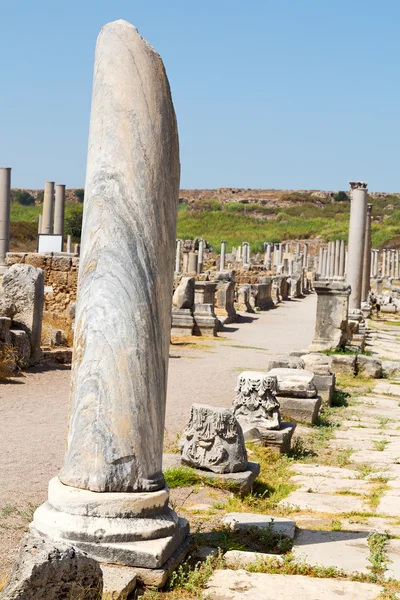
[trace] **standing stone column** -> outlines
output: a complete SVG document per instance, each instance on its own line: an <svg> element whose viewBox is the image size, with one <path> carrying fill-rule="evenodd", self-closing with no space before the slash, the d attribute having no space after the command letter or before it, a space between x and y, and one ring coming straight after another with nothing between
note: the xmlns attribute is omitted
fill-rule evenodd
<svg viewBox="0 0 400 600"><path fill-rule="evenodd" d="M349 310L353 316L361 317L362 277L363 271L362 267L364 254L365 228L367 209L367 184L360 182L350 182L352 192L350 218L348 252L347 277L347 282L351 287L351 291L349 303Z"/></svg>
<svg viewBox="0 0 400 600"><path fill-rule="evenodd" d="M303 266L307 271L308 267L308 244L306 243L304 243L303 264Z"/></svg>
<svg viewBox="0 0 400 600"><path fill-rule="evenodd" d="M396 250L395 253L396 257L396 261L395 278L398 279L399 279L400 275L399 255L399 250Z"/></svg>
<svg viewBox="0 0 400 600"><path fill-rule="evenodd" d="M203 269L204 251L204 240L200 238L198 248L198 260L197 271L200 275Z"/></svg>
<svg viewBox="0 0 400 600"><path fill-rule="evenodd" d="M72 236L70 235L67 236L66 251L67 253L71 253L72 251Z"/></svg>
<svg viewBox="0 0 400 600"><path fill-rule="evenodd" d="M386 276L386 249L383 249L382 252L382 257L381 272L381 276L384 277Z"/></svg>
<svg viewBox="0 0 400 600"><path fill-rule="evenodd" d="M65 184L56 184L55 197L54 220L54 234L59 235L64 235L64 224L65 202Z"/></svg>
<svg viewBox="0 0 400 600"><path fill-rule="evenodd" d="M226 241L222 241L221 244L220 263L220 269L218 270L222 271L225 270L225 265L226 247Z"/></svg>
<svg viewBox="0 0 400 600"><path fill-rule="evenodd" d="M374 250L374 257L373 276L374 278L378 278L379 274L379 250Z"/></svg>
<svg viewBox="0 0 400 600"><path fill-rule="evenodd" d="M323 247L321 246L319 250L318 270L318 274L321 275L322 275L323 257Z"/></svg>
<svg viewBox="0 0 400 600"><path fill-rule="evenodd" d="M334 271L334 275L335 277L339 277L340 273L340 240L336 240L335 243L335 256Z"/></svg>
<svg viewBox="0 0 400 600"><path fill-rule="evenodd" d="M339 277L343 278L345 275L345 268L346 254L346 250L345 241L341 240L340 244L340 248L339 269Z"/></svg>
<svg viewBox="0 0 400 600"><path fill-rule="evenodd" d="M331 259L332 247L331 242L328 242L327 249L326 269L326 276L327 278L330 277L330 269Z"/></svg>
<svg viewBox="0 0 400 600"><path fill-rule="evenodd" d="M64 540L98 560L137 567L162 568L187 534L188 524L167 507L168 493L162 472L162 461L177 215L180 170L177 125L168 82L161 58L128 22L120 20L106 25L99 34L96 49L85 195L72 373L70 422L66 455L63 470L49 485L49 501L35 512L33 527L45 536Z"/></svg>
<svg viewBox="0 0 400 600"><path fill-rule="evenodd" d="M370 289L370 282L371 260L371 224L372 204L367 204L367 211L365 225L364 255L363 263L362 280L362 289L361 302L367 302Z"/></svg>
<svg viewBox="0 0 400 600"><path fill-rule="evenodd" d="M11 168L5 167L0 168L0 273L4 273L7 268L6 261L6 254L9 250L10 228L10 214L11 192Z"/></svg>
<svg viewBox="0 0 400 600"><path fill-rule="evenodd" d="M198 261L198 257L197 253L193 252L189 252L188 257L188 272L192 274L197 273Z"/></svg>
<svg viewBox="0 0 400 600"><path fill-rule="evenodd" d="M53 217L54 207L54 182L45 182L44 196L42 218L42 234L51 234L52 232Z"/></svg>
<svg viewBox="0 0 400 600"><path fill-rule="evenodd" d="M38 234L41 234L42 226L42 214L39 214L38 221Z"/></svg>
<svg viewBox="0 0 400 600"><path fill-rule="evenodd" d="M322 270L321 274L323 278L327 278L327 273L328 255L328 250L329 249L325 248L323 250L323 257Z"/></svg>
<svg viewBox="0 0 400 600"><path fill-rule="evenodd" d="M242 257L242 246L238 246L236 254L236 260L237 262L241 261Z"/></svg>
<svg viewBox="0 0 400 600"><path fill-rule="evenodd" d="M176 247L175 266L175 273L178 274L180 273L180 263L181 247L182 243L180 239L176 240Z"/></svg>
<svg viewBox="0 0 400 600"><path fill-rule="evenodd" d="M386 262L387 260L386 269L386 273L387 277L391 278L391 249L388 249L386 255Z"/></svg>
<svg viewBox="0 0 400 600"><path fill-rule="evenodd" d="M264 262L264 264L267 270L270 270L271 268L271 245L269 242L266 247Z"/></svg>

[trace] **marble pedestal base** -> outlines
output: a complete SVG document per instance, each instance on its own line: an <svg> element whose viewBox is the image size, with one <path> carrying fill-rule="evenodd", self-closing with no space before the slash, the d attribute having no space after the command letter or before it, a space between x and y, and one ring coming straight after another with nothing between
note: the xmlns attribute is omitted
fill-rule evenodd
<svg viewBox="0 0 400 600"><path fill-rule="evenodd" d="M157 569L170 559L189 533L189 523L184 519L180 519L168 506L169 493L167 488L151 493L98 493L63 485L57 477L50 481L48 501L36 510L30 528L33 534L48 538L55 542L67 542L86 553L92 558L100 562L153 569Z"/></svg>
<svg viewBox="0 0 400 600"><path fill-rule="evenodd" d="M278 396L277 399L280 405L280 412L287 418L293 419L297 422L309 424L316 424L318 417L320 408L322 404L322 400L319 396L312 398L303 398Z"/></svg>
<svg viewBox="0 0 400 600"><path fill-rule="evenodd" d="M185 309L173 308L172 313L172 321L171 336L190 336L193 334L194 322L193 314L191 309Z"/></svg>

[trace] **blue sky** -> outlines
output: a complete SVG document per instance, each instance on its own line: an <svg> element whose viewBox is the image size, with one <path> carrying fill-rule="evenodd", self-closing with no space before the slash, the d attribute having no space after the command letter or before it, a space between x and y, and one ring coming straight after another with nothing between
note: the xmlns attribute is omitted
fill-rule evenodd
<svg viewBox="0 0 400 600"><path fill-rule="evenodd" d="M399 33L400 7L399 0L201 0L79 0L0 0L0 165L13 167L12 186L39 188L49 179L75 188L84 186L95 40L103 24L121 17L133 23L164 58L179 125L182 171L181 188L234 187L304 189L346 189L349 178L367 180L371 191L400 191L399 155L400 133Z"/></svg>

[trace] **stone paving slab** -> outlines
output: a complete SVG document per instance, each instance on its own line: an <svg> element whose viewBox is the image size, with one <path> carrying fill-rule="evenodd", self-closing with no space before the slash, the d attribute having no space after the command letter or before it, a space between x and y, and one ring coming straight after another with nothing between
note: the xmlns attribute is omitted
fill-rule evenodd
<svg viewBox="0 0 400 600"><path fill-rule="evenodd" d="M268 559L273 559L281 563L283 559L281 555L265 553L234 550L230 550L232 551L227 551L224 555L224 561L226 566L236 568L245 568L252 564L262 562Z"/></svg>
<svg viewBox="0 0 400 600"><path fill-rule="evenodd" d="M293 553L296 558L303 559L309 564L316 566L321 565L327 567L333 566L348 573L353 573L355 572L366 573L370 572L367 568L370 564L368 560L370 553L367 541L368 532L338 532L314 530L300 530L297 535L294 544Z"/></svg>
<svg viewBox="0 0 400 600"><path fill-rule="evenodd" d="M297 491L306 492L310 490L314 493L331 493L350 490L350 491L362 494L368 494L371 489L371 483L364 480L331 478L327 477L315 476L297 475L291 478L291 481L300 486Z"/></svg>
<svg viewBox="0 0 400 600"><path fill-rule="evenodd" d="M233 530L245 530L253 527L260 528L266 528L271 526L275 532L294 539L296 523L292 520L280 517L276 517L254 513L228 513L222 518L221 523L228 526Z"/></svg>
<svg viewBox="0 0 400 600"><path fill-rule="evenodd" d="M392 492L389 494L385 494L382 498L379 505L378 510L380 514L388 515L398 517L400 517L400 495L397 495Z"/></svg>
<svg viewBox="0 0 400 600"><path fill-rule="evenodd" d="M335 514L351 512L363 512L369 509L364 506L362 498L349 495L338 495L326 494L310 493L299 491L294 491L286 498L280 501L278 505L285 507L297 507L301 510L307 510Z"/></svg>
<svg viewBox="0 0 400 600"><path fill-rule="evenodd" d="M396 396L400 396L400 386L395 384L388 383L388 382L384 380L385 381L379 381L373 389L373 393L380 394L388 394Z"/></svg>
<svg viewBox="0 0 400 600"><path fill-rule="evenodd" d="M281 575L273 575L258 573L248 573L243 570L216 570L207 584L207 597L216 600L286 600L294 598L300 600L377 600L383 588L379 585L331 579L318 579L295 575L291 576Z"/></svg>
<svg viewBox="0 0 400 600"><path fill-rule="evenodd" d="M392 453L387 450L381 451L375 451L371 450L367 451L363 450L361 451L357 451L351 454L351 461L355 463L368 463L372 466L378 467L381 466L386 466L392 464L396 457Z"/></svg>
<svg viewBox="0 0 400 600"><path fill-rule="evenodd" d="M347 468L336 467L324 465L320 465L311 463L307 464L297 463L291 467L291 471L299 474L328 477L335 478L340 477L350 479L356 479L358 475L357 471L352 470Z"/></svg>
<svg viewBox="0 0 400 600"><path fill-rule="evenodd" d="M392 539L387 543L386 550L387 556L390 562L388 562L388 567L384 574L385 579L393 579L400 580L400 539Z"/></svg>

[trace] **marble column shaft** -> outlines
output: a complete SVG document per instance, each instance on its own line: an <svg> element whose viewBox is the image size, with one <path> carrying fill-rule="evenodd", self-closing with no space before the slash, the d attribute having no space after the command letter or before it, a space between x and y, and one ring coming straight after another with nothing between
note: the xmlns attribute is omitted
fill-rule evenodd
<svg viewBox="0 0 400 600"><path fill-rule="evenodd" d="M361 308L363 261L364 255L365 231L367 208L367 193L366 184L359 185L356 181L352 186L352 194L350 216L348 252L347 277L347 281L351 287L351 291L349 303L349 309L359 311Z"/></svg>
<svg viewBox="0 0 400 600"><path fill-rule="evenodd" d="M49 182L49 181L45 183L44 194L43 206L42 219L42 234L51 234L52 232L53 219L54 207L54 182Z"/></svg>
<svg viewBox="0 0 400 600"><path fill-rule="evenodd" d="M371 222L372 204L367 204L367 209L365 225L364 255L363 258L362 286L361 301L363 302L367 302L370 289L370 282L371 260Z"/></svg>
<svg viewBox="0 0 400 600"><path fill-rule="evenodd" d="M86 179L72 374L70 423L65 463L59 477L65 485L98 492L150 492L165 488L162 461L171 320L171 304L176 243L176 232L180 171L178 133L169 85L161 58L127 21L116 21L105 26L99 35L96 47Z"/></svg>
<svg viewBox="0 0 400 600"><path fill-rule="evenodd" d="M0 267L3 271L6 266L6 254L9 250L10 228L10 216L11 194L11 168L5 167L0 168Z"/></svg>
<svg viewBox="0 0 400 600"><path fill-rule="evenodd" d="M57 235L64 235L64 226L65 204L65 184L57 184L55 190L54 218L54 226L53 233Z"/></svg>
<svg viewBox="0 0 400 600"><path fill-rule="evenodd" d="M339 253L340 251L339 264L339 276L344 278L345 274L345 270L346 252L346 248L345 241L341 239L340 244L340 248Z"/></svg>
<svg viewBox="0 0 400 600"><path fill-rule="evenodd" d="M197 271L200 275L203 269L204 251L204 240L200 238L198 248L198 260Z"/></svg>
<svg viewBox="0 0 400 600"><path fill-rule="evenodd" d="M221 271L225 270L225 266L226 248L226 241L222 241L221 243L220 262L220 271Z"/></svg>
<svg viewBox="0 0 400 600"><path fill-rule="evenodd" d="M176 243L176 248L175 267L175 273L179 274L180 272L181 248L182 244L181 240L177 240Z"/></svg>
<svg viewBox="0 0 400 600"><path fill-rule="evenodd" d="M335 253L334 272L334 277L339 277L340 271L340 240L336 240L335 243Z"/></svg>

